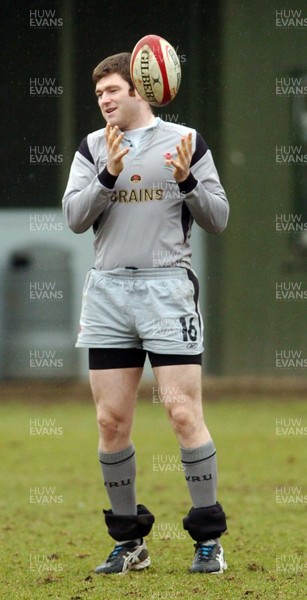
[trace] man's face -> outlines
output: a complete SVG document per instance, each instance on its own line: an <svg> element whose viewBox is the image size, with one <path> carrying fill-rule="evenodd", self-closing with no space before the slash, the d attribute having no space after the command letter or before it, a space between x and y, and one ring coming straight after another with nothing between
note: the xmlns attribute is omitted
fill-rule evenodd
<svg viewBox="0 0 307 600"><path fill-rule="evenodd" d="M97 82L95 91L102 114L106 122L113 126L117 125L122 130L126 130L133 127L134 120L138 113L139 107L137 97L134 91L130 90L129 84L118 73L113 73L102 78Z"/></svg>

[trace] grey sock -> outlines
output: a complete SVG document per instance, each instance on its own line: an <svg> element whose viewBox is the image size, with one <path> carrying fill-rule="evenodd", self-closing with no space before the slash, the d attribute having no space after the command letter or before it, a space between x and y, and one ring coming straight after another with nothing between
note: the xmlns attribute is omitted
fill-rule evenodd
<svg viewBox="0 0 307 600"><path fill-rule="evenodd" d="M117 452L103 452L99 450L98 454L105 486L111 504L112 510L114 514L129 515L137 515L135 484L136 468L135 453L135 449L133 443L129 447Z"/></svg>
<svg viewBox="0 0 307 600"><path fill-rule="evenodd" d="M196 448L181 448L181 460L185 472L185 476L188 486L194 508L211 506L216 504L217 476L216 451L212 439L208 443Z"/></svg>

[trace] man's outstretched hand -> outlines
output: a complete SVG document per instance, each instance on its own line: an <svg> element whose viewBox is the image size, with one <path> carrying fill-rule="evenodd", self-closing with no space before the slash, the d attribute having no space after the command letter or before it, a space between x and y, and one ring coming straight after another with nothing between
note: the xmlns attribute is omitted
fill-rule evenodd
<svg viewBox="0 0 307 600"><path fill-rule="evenodd" d="M129 148L121 149L120 146L124 136L124 133L120 131L119 127L117 125L113 127L109 124L107 124L105 133L106 137L107 150L108 156L107 165L107 169L112 176L118 176L124 168L124 164L123 157L129 152Z"/></svg>
<svg viewBox="0 0 307 600"><path fill-rule="evenodd" d="M190 167L192 156L192 135L191 131L187 136L182 137L180 145L176 145L177 155L177 160L171 159L167 161L168 166L172 165L174 167L173 174L175 181L179 183L185 180L189 175L190 171Z"/></svg>

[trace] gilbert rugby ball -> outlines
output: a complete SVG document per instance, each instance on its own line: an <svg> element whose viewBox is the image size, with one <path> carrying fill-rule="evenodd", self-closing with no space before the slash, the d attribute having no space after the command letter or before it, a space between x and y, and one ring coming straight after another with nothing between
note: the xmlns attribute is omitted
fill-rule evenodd
<svg viewBox="0 0 307 600"><path fill-rule="evenodd" d="M180 61L174 48L164 39L157 35L151 34L143 37L135 46L132 52L130 67L130 72L132 81L136 89L143 99L153 106L163 106L169 103L176 95L180 86L181 76L181 70Z"/></svg>

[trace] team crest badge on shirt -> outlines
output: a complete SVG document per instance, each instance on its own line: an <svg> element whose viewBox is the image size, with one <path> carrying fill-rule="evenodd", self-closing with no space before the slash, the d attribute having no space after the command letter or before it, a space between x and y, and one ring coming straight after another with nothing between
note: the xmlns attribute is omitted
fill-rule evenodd
<svg viewBox="0 0 307 600"><path fill-rule="evenodd" d="M130 181L133 183L137 183L140 182L142 178L141 177L139 174L134 174L130 177Z"/></svg>
<svg viewBox="0 0 307 600"><path fill-rule="evenodd" d="M164 166L164 167L169 169L173 169L173 166L168 164L168 161L172 160L177 157L176 156L170 152L166 152L163 156L165 161Z"/></svg>

